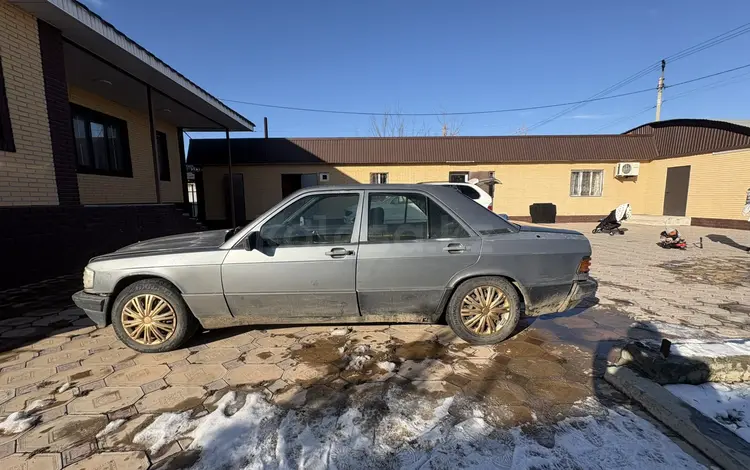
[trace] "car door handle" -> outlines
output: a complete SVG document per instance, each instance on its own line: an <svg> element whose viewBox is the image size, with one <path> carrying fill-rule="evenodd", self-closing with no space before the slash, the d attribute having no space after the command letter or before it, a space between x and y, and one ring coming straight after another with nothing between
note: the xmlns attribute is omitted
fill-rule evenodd
<svg viewBox="0 0 750 470"><path fill-rule="evenodd" d="M341 257L354 254L354 250L348 250L344 248L336 247L338 248L333 248L325 253L328 256L336 258L337 257Z"/></svg>
<svg viewBox="0 0 750 470"><path fill-rule="evenodd" d="M450 243L445 247L443 249L444 252L454 253L458 253L468 251L468 248L463 245L464 244L458 243Z"/></svg>

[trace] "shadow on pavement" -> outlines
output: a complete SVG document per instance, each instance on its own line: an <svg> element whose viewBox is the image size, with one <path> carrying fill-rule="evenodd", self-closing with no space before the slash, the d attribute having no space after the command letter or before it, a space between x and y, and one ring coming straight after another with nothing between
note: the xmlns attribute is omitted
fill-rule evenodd
<svg viewBox="0 0 750 470"><path fill-rule="evenodd" d="M747 246L740 244L731 238L725 235L714 234L710 234L706 236L709 240L732 247L743 251L750 252L750 246Z"/></svg>

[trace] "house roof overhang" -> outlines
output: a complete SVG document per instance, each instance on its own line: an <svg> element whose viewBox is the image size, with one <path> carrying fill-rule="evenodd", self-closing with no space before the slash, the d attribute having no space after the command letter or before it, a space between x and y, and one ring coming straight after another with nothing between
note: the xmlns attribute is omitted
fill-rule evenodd
<svg viewBox="0 0 750 470"><path fill-rule="evenodd" d="M192 115L187 125L177 124L190 130L208 130L253 131L255 126L252 122L230 108L168 65L80 3L74 0L8 0L13 4L60 30L64 38L78 49L86 52L89 57L114 69L119 74L126 76L131 80L150 87L165 99L166 106L172 106ZM66 61L71 49L66 47Z"/></svg>

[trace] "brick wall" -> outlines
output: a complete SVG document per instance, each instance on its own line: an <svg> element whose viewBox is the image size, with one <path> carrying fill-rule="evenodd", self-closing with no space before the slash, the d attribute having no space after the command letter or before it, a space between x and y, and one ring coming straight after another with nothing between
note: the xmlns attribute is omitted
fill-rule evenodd
<svg viewBox="0 0 750 470"><path fill-rule="evenodd" d="M126 121L127 125L130 151L133 173L133 177L122 177L87 174L77 174L81 204L107 204L152 203L156 202L152 148L148 117L147 113L127 107L76 87L70 86L69 91L70 102ZM164 122L156 122L156 129L167 134L171 181L161 182L162 202L182 202L182 182L179 166L178 140L176 127Z"/></svg>
<svg viewBox="0 0 750 470"><path fill-rule="evenodd" d="M11 5L5 0L0 0L0 57L3 66L7 98L16 149L16 153L0 151L0 206L57 205L58 200L45 93L37 20L31 15Z"/></svg>
<svg viewBox="0 0 750 470"><path fill-rule="evenodd" d="M577 164L563 163L537 164L458 164L363 166L354 165L342 166L314 165L301 166L293 165L234 166L234 172L243 173L247 217L250 221L281 200L281 173L308 173L329 172L329 184L369 183L370 173L385 172L389 173L389 183L415 183L427 181L448 181L449 172L459 171L478 172L495 171L495 176L503 182L495 188L493 207L496 212L517 216L528 216L530 203L553 203L557 205L557 214L563 216L599 216L606 215L619 204L630 202L636 212L643 207L644 182L639 179L634 181L622 181L614 177L615 164L610 162ZM216 167L203 168L204 194L207 221L225 219L225 202L222 186L227 167ZM569 190L571 170L604 170L603 195L599 197L570 197Z"/></svg>
<svg viewBox="0 0 750 470"><path fill-rule="evenodd" d="M663 214L663 208L667 168L689 165L691 168L686 213L688 217L737 220L745 222L734 228L747 228L747 217L742 214L747 192L750 187L750 149L739 150L653 161L648 164L648 171L644 175L648 183L644 211L639 213L659 215Z"/></svg>
<svg viewBox="0 0 750 470"><path fill-rule="evenodd" d="M203 228L193 220L183 215L181 210L172 205L103 206L95 207L73 206L63 206L0 208L0 258L6 268L0 270L0 290L63 275L80 272L91 257L110 252L137 241L171 234L195 231Z"/></svg>

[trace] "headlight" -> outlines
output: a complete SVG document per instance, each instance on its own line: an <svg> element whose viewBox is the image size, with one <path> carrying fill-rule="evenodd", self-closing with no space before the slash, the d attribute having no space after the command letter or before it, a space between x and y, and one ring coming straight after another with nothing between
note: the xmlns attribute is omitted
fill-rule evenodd
<svg viewBox="0 0 750 470"><path fill-rule="evenodd" d="M88 267L84 269L83 276L83 288L86 289L92 289L94 285L94 275L95 275L94 271L90 269Z"/></svg>

